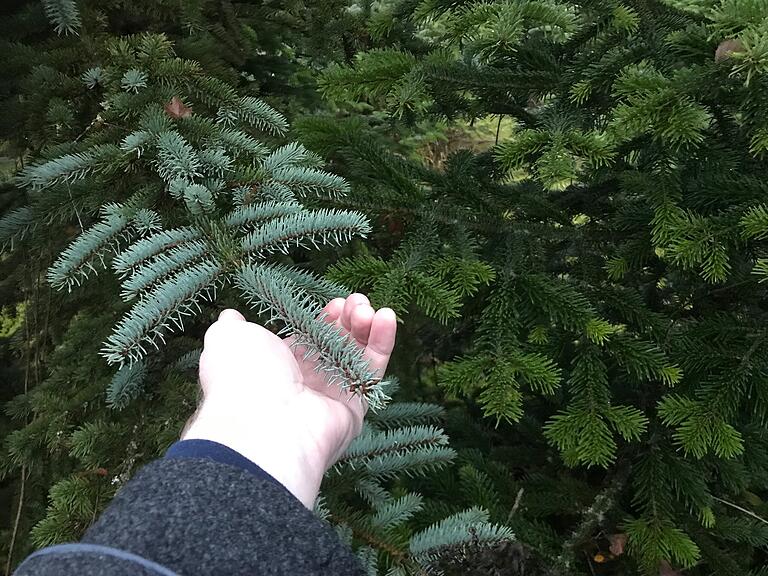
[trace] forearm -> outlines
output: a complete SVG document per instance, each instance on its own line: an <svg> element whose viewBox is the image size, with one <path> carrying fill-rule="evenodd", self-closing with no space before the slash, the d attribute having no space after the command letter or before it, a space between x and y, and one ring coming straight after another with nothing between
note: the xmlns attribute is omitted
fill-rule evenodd
<svg viewBox="0 0 768 576"><path fill-rule="evenodd" d="M291 436L297 433L296 427L285 427L274 421L268 413L259 413L258 403L242 400L242 412L230 403L222 407L218 406L215 399L209 397L182 434L182 440L206 440L225 445L254 463L282 485L308 509L313 510L327 464L317 454L307 450L304 442Z"/></svg>

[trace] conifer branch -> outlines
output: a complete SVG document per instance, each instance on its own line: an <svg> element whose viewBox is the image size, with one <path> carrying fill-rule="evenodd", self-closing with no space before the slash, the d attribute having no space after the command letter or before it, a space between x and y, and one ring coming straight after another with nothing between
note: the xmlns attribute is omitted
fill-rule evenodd
<svg viewBox="0 0 768 576"><path fill-rule="evenodd" d="M442 406L421 402L394 402L388 405L387 409L378 413L369 415L369 420L377 426L389 428L408 425L425 424L439 420L445 416L445 410Z"/></svg>
<svg viewBox="0 0 768 576"><path fill-rule="evenodd" d="M13 249L15 243L22 240L27 234L37 226L38 222L34 210L29 206L24 206L8 212L0 218L0 250L7 248Z"/></svg>
<svg viewBox="0 0 768 576"><path fill-rule="evenodd" d="M143 385L146 374L146 367L144 362L140 361L130 365L123 365L116 373L113 377L107 389L107 404L114 409L120 410L126 407L130 402L138 396Z"/></svg>
<svg viewBox="0 0 768 576"><path fill-rule="evenodd" d="M204 185L195 183L184 187L183 192L184 203L191 214L198 216L210 212L214 209L214 200L212 192Z"/></svg>
<svg viewBox="0 0 768 576"><path fill-rule="evenodd" d="M76 34L81 26L81 22L77 5L75 0L42 0L46 15L51 23L55 25L55 31L59 34Z"/></svg>
<svg viewBox="0 0 768 576"><path fill-rule="evenodd" d="M355 491L373 507L379 507L391 501L391 495L382 485L380 479L361 477L359 481L355 483Z"/></svg>
<svg viewBox="0 0 768 576"><path fill-rule="evenodd" d="M382 504L377 507L374 515L371 520L372 526L383 530L387 530L408 520L415 514L422 509L423 498L419 495L414 493L409 493L399 498L394 499Z"/></svg>
<svg viewBox="0 0 768 576"><path fill-rule="evenodd" d="M750 208L741 216L740 225L742 229L742 234L744 238L753 238L759 240L765 239L768 235L768 207L762 204Z"/></svg>
<svg viewBox="0 0 768 576"><path fill-rule="evenodd" d="M121 298L126 301L133 299L181 270L196 262L207 254L208 248L205 242L201 240L193 240L177 246L159 254L148 262L146 261L141 265L134 268L131 276L122 283Z"/></svg>
<svg viewBox="0 0 768 576"><path fill-rule="evenodd" d="M245 230L252 228L272 219L287 216L304 211L300 204L291 202L266 202L257 204L249 204L241 206L232 211L225 219L226 225L235 228L241 228Z"/></svg>
<svg viewBox="0 0 768 576"><path fill-rule="evenodd" d="M473 541L485 544L490 544L508 540L514 540L515 536L511 529L505 526L490 523L488 512L480 508L473 508L450 516L415 534L411 538L409 548L411 555L421 563L430 563L457 545Z"/></svg>
<svg viewBox="0 0 768 576"><path fill-rule="evenodd" d="M280 275L284 281L291 283L301 291L315 298L318 302L323 304L335 298L344 297L350 293L345 287L337 283L318 277L307 271L294 267L277 264L268 266L274 273Z"/></svg>
<svg viewBox="0 0 768 576"><path fill-rule="evenodd" d="M195 349L184 354L175 361L173 365L175 369L180 371L193 370L197 370L202 350L203 349Z"/></svg>
<svg viewBox="0 0 768 576"><path fill-rule="evenodd" d="M411 426L404 428L382 431L371 429L366 430L352 442L346 453L337 461L337 467L348 465L354 468L361 467L373 478L388 478L400 473L411 475L422 475L430 471L440 469L453 460L455 453L447 444L448 440L442 430L431 426Z"/></svg>
<svg viewBox="0 0 768 576"><path fill-rule="evenodd" d="M159 214L153 210L142 208L137 210L132 219L131 224L136 233L143 236L149 233L157 231L161 229L161 220Z"/></svg>
<svg viewBox="0 0 768 576"><path fill-rule="evenodd" d="M118 207L114 207L103 221L98 223L83 233L64 250L48 271L47 278L52 287L60 290L66 287L70 292L74 285L78 285L89 276L90 272L97 273L95 265L105 266L104 259L106 254L113 249L129 225L129 220Z"/></svg>
<svg viewBox="0 0 768 576"><path fill-rule="evenodd" d="M217 146L203 148L197 152L199 158L202 164L205 174L220 179L231 173L233 168L233 159L228 156L224 148Z"/></svg>
<svg viewBox="0 0 768 576"><path fill-rule="evenodd" d="M436 446L447 445L447 439L443 430L434 426L411 426L403 428L398 428L393 430L379 431L372 429L362 434L351 443L345 454L341 457L340 462L363 458L371 458L385 454L389 454L392 450L406 450L426 446Z"/></svg>
<svg viewBox="0 0 768 576"><path fill-rule="evenodd" d="M18 178L19 183L24 186L28 186L35 190L39 190L63 183L71 184L88 176L115 161L121 152L117 145L105 144L93 147L83 152L63 155L43 163L30 166L21 172Z"/></svg>
<svg viewBox="0 0 768 576"><path fill-rule="evenodd" d="M202 176L202 164L196 152L185 138L175 131L168 131L159 135L157 141L158 153L157 172L165 181L170 182L177 179L189 181Z"/></svg>
<svg viewBox="0 0 768 576"><path fill-rule="evenodd" d="M117 325L107 340L101 352L109 364L132 364L140 360L147 352L145 345L150 344L156 348L158 340L164 341L165 335L177 329L181 331L183 317L192 315L200 311L199 301L211 297L215 290L216 283L223 271L222 266L214 261L208 260L199 263L158 285L134 306Z"/></svg>
<svg viewBox="0 0 768 576"><path fill-rule="evenodd" d="M283 203L290 203L296 201L296 196L290 188L284 184L273 180L269 180L259 187L259 193L262 198L276 202Z"/></svg>
<svg viewBox="0 0 768 576"><path fill-rule="evenodd" d="M349 191L349 185L342 177L312 168L300 166L291 166L278 168L272 172L272 179L303 195L313 194L318 195L324 194L332 198L346 195Z"/></svg>
<svg viewBox="0 0 768 576"><path fill-rule="evenodd" d="M254 162L268 154L269 150L266 146L248 134L240 130L227 127L221 127L217 135L219 141L236 157L243 155L251 157Z"/></svg>
<svg viewBox="0 0 768 576"><path fill-rule="evenodd" d="M298 287L268 268L245 265L236 273L235 283L252 306L258 308L260 313L269 312L273 321L277 320L285 324L280 333L291 332L295 337L294 346L307 348L308 354L318 354L318 370L326 370L329 384L338 383L345 389L352 390L365 396L371 409L375 411L383 408L389 398L384 393L379 381L380 377L369 370L368 363L363 356L363 349L354 344L339 328L320 319L321 307L310 295L300 292Z"/></svg>
<svg viewBox="0 0 768 576"><path fill-rule="evenodd" d="M148 146L156 141L156 137L148 131L144 130L136 130L124 137L120 144L120 149L126 153L136 153L137 157L141 157Z"/></svg>
<svg viewBox="0 0 768 576"><path fill-rule="evenodd" d="M159 232L148 237L140 239L116 256L113 262L113 267L119 275L124 276L128 274L135 268L147 265L147 261L158 256L162 252L200 238L203 234L196 228L188 226Z"/></svg>
<svg viewBox="0 0 768 576"><path fill-rule="evenodd" d="M345 211L319 210L310 212L305 211L272 220L245 237L242 242L243 249L246 253L260 255L277 251L287 253L291 245L307 247L307 243L311 243L314 248L319 248L319 244L339 245L350 240L355 234L364 237L370 232L370 227L364 216L358 213Z"/></svg>
<svg viewBox="0 0 768 576"><path fill-rule="evenodd" d="M296 142L292 142L276 149L267 156L262 162L262 166L268 173L273 174L278 170L296 166L306 166L312 168L319 168L322 164L322 160L315 154L306 149L303 145Z"/></svg>
<svg viewBox="0 0 768 576"><path fill-rule="evenodd" d="M264 102L256 98L249 96L244 96L235 105L221 108L218 113L218 121L223 124L230 124L236 121L244 122L264 131L277 135L282 135L286 133L288 129L288 123L285 117Z"/></svg>

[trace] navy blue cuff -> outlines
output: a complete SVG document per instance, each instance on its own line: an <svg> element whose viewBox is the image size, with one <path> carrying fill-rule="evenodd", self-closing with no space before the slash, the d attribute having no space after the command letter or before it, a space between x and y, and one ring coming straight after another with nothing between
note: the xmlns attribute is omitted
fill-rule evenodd
<svg viewBox="0 0 768 576"><path fill-rule="evenodd" d="M212 441L201 439L192 439L174 442L166 452L164 458L203 458L238 467L262 479L270 481L282 487L281 483L253 462L238 452L222 444Z"/></svg>

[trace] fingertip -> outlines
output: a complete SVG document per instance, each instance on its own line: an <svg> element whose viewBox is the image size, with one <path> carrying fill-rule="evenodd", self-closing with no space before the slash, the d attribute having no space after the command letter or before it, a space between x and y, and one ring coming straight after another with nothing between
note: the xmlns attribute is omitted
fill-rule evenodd
<svg viewBox="0 0 768 576"><path fill-rule="evenodd" d="M368 298L365 294L356 292L351 294L348 298L349 299L350 298L354 300L359 303L371 304Z"/></svg>
<svg viewBox="0 0 768 576"><path fill-rule="evenodd" d="M332 299L324 308L322 312L324 320L330 323L334 322L341 316L344 306L345 302L345 298L339 298Z"/></svg>
<svg viewBox="0 0 768 576"><path fill-rule="evenodd" d="M345 303L346 299L342 297L338 297L333 299L324 307L327 309L337 309L343 307L344 303Z"/></svg>
<svg viewBox="0 0 768 576"><path fill-rule="evenodd" d="M212 346L216 346L216 341L221 342L226 339L225 335L230 332L233 326L239 325L230 323L247 323L245 317L238 311L234 309L224 309L219 314L216 322L213 322L207 329L204 335L204 348L208 348Z"/></svg>
<svg viewBox="0 0 768 576"><path fill-rule="evenodd" d="M395 312L392 308L384 307L379 309L376 313L383 321L388 321L397 322L397 316Z"/></svg>
<svg viewBox="0 0 768 576"><path fill-rule="evenodd" d="M397 329L397 317L394 311L390 308L380 308L375 314L372 321L368 345L367 349L370 354L376 357L377 361L383 363L385 367L394 348Z"/></svg>
<svg viewBox="0 0 768 576"><path fill-rule="evenodd" d="M353 310L358 306L363 304L370 305L369 299L364 294L358 293L353 293L346 299L341 316L341 324L347 331L351 331L351 315Z"/></svg>
<svg viewBox="0 0 768 576"><path fill-rule="evenodd" d="M394 333L397 329L397 316L393 309L389 308L381 308L375 312L372 329L384 330L388 333L390 332Z"/></svg>
<svg viewBox="0 0 768 576"><path fill-rule="evenodd" d="M363 304L358 304L352 311L350 319L351 327L351 336L362 345L366 345L368 342L372 321L375 315L373 308L369 305Z"/></svg>
<svg viewBox="0 0 768 576"><path fill-rule="evenodd" d="M234 309L226 309L221 311L218 317L218 321L229 321L233 320L240 321L246 321L245 317L238 311Z"/></svg>

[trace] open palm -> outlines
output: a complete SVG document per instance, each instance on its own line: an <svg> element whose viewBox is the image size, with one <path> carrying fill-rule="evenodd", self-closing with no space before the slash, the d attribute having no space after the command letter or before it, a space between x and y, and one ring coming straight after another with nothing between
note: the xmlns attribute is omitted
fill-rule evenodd
<svg viewBox="0 0 768 576"><path fill-rule="evenodd" d="M369 363L369 369L378 377L382 377L386 369L394 345L396 328L396 316L390 308L383 308L375 312L366 295L355 293L346 298L338 298L331 301L323 310L325 321L336 325L343 334L348 334L358 346L364 349L364 355ZM367 403L362 396L354 395L344 392L339 384L328 385L325 373L317 370L318 362L316 355L305 359L305 349L301 347L292 347L306 386L319 392L335 400L343 400L361 421L367 409ZM287 345L292 346L293 337L289 337L284 340Z"/></svg>
<svg viewBox="0 0 768 576"><path fill-rule="evenodd" d="M206 333L203 353L200 360L200 381L205 396L196 417L184 434L185 439L212 439L231 447L258 464L287 486L308 468L319 474L318 485L323 473L342 455L350 443L360 432L368 404L363 397L346 391L338 384L328 384L324 372L316 371L317 361L314 357L304 358L304 349L293 347L291 338L282 339L260 325L249 322L236 310L224 310ZM335 323L363 349L371 370L381 377L386 369L395 341L396 315L386 307L375 312L364 295L354 294L344 299L334 299L324 309L324 321ZM293 470L299 461L303 471Z"/></svg>

